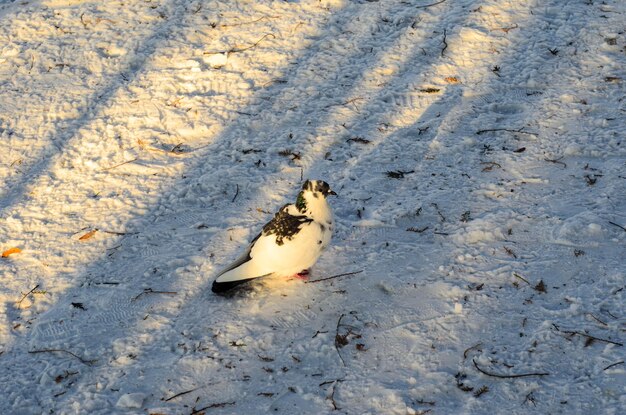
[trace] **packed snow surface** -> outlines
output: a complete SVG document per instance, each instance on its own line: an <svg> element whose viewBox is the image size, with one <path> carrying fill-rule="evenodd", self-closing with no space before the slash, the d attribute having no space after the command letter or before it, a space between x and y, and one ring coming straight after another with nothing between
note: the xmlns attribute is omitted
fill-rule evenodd
<svg viewBox="0 0 626 415"><path fill-rule="evenodd" d="M626 409L626 5L623 0L361 0L244 1L154 0L92 1L67 0L0 0L0 278L0 414L503 414L624 414ZM216 272L236 258L281 205L292 202L306 178L326 180L340 196L330 199L337 223L332 243L312 270L310 280L270 278L223 298L209 291Z"/></svg>

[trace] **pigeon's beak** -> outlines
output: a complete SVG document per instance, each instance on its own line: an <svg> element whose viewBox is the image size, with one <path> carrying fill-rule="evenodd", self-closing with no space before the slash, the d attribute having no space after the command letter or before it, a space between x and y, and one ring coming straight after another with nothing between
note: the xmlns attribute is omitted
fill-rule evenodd
<svg viewBox="0 0 626 415"><path fill-rule="evenodd" d="M330 195L338 196L337 195L337 193L335 191L331 190L327 193Z"/></svg>

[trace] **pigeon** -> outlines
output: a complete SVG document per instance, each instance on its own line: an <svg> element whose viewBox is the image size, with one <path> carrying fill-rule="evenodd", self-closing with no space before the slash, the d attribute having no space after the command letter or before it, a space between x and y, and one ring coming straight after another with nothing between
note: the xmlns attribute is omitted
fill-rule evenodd
<svg viewBox="0 0 626 415"><path fill-rule="evenodd" d="M327 201L327 196L336 194L325 181L318 180L306 180L299 193L295 204L287 204L280 208L273 218L252 241L240 258L219 273L212 286L212 292L222 293L248 281L265 276L298 276L302 278L308 274L308 269L313 265L330 242L333 229L333 218L331 209Z"/></svg>

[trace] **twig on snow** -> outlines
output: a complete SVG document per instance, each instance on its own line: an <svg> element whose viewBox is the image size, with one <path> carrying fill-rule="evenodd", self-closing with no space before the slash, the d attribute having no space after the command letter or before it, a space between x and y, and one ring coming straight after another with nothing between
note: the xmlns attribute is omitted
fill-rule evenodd
<svg viewBox="0 0 626 415"><path fill-rule="evenodd" d="M561 161L560 160L564 157L560 157L556 159L544 159L545 161L557 164L563 165L564 168L567 168L567 164Z"/></svg>
<svg viewBox="0 0 626 415"><path fill-rule="evenodd" d="M21 304L25 298L36 290L39 286L39 284L38 284L27 293L23 295L21 299L17 302L17 308L20 309L21 305Z"/></svg>
<svg viewBox="0 0 626 415"><path fill-rule="evenodd" d="M207 409L216 408L222 408L226 406L234 405L237 403L234 401L230 402L226 402L216 403L197 409L193 409L190 415L194 415L202 413L203 415L203 411Z"/></svg>
<svg viewBox="0 0 626 415"><path fill-rule="evenodd" d="M513 25L513 26L490 29L492 31L503 31L503 32L508 34L508 32L519 27L517 23Z"/></svg>
<svg viewBox="0 0 626 415"><path fill-rule="evenodd" d="M618 227L623 230L626 231L626 227L623 226L611 221L608 222L608 223L614 226Z"/></svg>
<svg viewBox="0 0 626 415"><path fill-rule="evenodd" d="M161 399L165 402L171 401L172 400L176 398L192 392L197 390L200 388L196 388L189 390L178 393L166 399Z"/></svg>
<svg viewBox="0 0 626 415"><path fill-rule="evenodd" d="M144 289L144 291L133 298L132 301L135 301L143 295L148 294L158 294L175 295L178 293L174 291L156 291L151 288L146 288L148 289Z"/></svg>
<svg viewBox="0 0 626 415"><path fill-rule="evenodd" d="M334 409L332 410L338 410L340 409L337 405L334 399L335 390L338 383L344 381L343 377L342 379L338 379L326 381L319 384L320 388L321 387L328 384L333 384L333 390L330 396L326 399L330 400L333 405Z"/></svg>
<svg viewBox="0 0 626 415"><path fill-rule="evenodd" d="M259 44L266 38L270 36L273 38L276 36L270 33L268 33L264 35L252 45L244 47L234 47L228 50L211 52L203 52L203 55L207 55L226 54L242 52L246 51L255 47Z"/></svg>
<svg viewBox="0 0 626 415"><path fill-rule="evenodd" d="M491 377L502 378L517 378L535 376L547 376L550 374L546 372L536 372L519 374L507 375L493 373L486 371L480 367L477 363L475 359L472 359L473 364L478 371L486 375Z"/></svg>
<svg viewBox="0 0 626 415"><path fill-rule="evenodd" d="M87 24L84 19L85 12L84 14L83 12L80 16L80 20L82 24L85 27L83 28L87 28Z"/></svg>
<svg viewBox="0 0 626 415"><path fill-rule="evenodd" d="M35 350L29 351L27 352L31 354L46 353L58 353L56 352L64 353L68 354L76 358L82 363L86 365L90 366L98 360L86 360L77 355L72 352L66 350L60 349L41 349L39 350Z"/></svg>
<svg viewBox="0 0 626 415"><path fill-rule="evenodd" d="M281 17L279 16L263 16L255 20L249 22L245 22L229 24L221 24L218 26L223 27L231 27L247 25L253 24L265 19L275 19Z"/></svg>
<svg viewBox="0 0 626 415"><path fill-rule="evenodd" d="M523 281L529 285L530 285L530 282L529 281L518 274L517 273L513 273L514 277L515 277Z"/></svg>
<svg viewBox="0 0 626 415"><path fill-rule="evenodd" d="M138 158L133 158L135 159L128 160L113 166L107 168L103 168L102 171L108 171L126 164L134 162L138 160Z"/></svg>
<svg viewBox="0 0 626 415"><path fill-rule="evenodd" d="M609 365L602 370L605 371L613 367L618 365L623 364L626 362L622 360L622 361L617 362Z"/></svg>
<svg viewBox="0 0 626 415"><path fill-rule="evenodd" d="M334 343L335 348L339 357L342 362L342 363L345 368L345 362L339 350L339 340L341 337L338 333L342 318L346 315L345 314L341 314L338 320L336 328L336 334L335 338Z"/></svg>
<svg viewBox="0 0 626 415"><path fill-rule="evenodd" d="M584 333L578 331L558 330L560 332L572 335L578 335L586 338L592 341L598 341L606 343L613 344L619 346L623 346L623 343L618 342L606 339L600 338Z"/></svg>
<svg viewBox="0 0 626 415"><path fill-rule="evenodd" d="M328 331L321 331L317 330L315 334L311 337L314 338L318 336L318 334L320 334L328 333Z"/></svg>
<svg viewBox="0 0 626 415"><path fill-rule="evenodd" d="M140 233L138 232L122 232L112 231L100 229L101 232L113 235L121 236L130 235L135 235Z"/></svg>
<svg viewBox="0 0 626 415"><path fill-rule="evenodd" d="M237 183L236 186L236 192L232 200L230 201L233 203L234 203L239 193L239 187Z"/></svg>
<svg viewBox="0 0 626 415"><path fill-rule="evenodd" d="M363 270L359 270L359 271L344 273L336 275L329 277L324 278L315 280L307 281L304 283L315 283L328 280L337 278L345 276L355 275L363 272Z"/></svg>
<svg viewBox="0 0 626 415"><path fill-rule="evenodd" d="M333 387L333 389L329 398L330 399L334 409L335 410L341 409L337 406L335 399L334 400L334 396L336 389L337 385L339 381L338 379L334 384Z"/></svg>
<svg viewBox="0 0 626 415"><path fill-rule="evenodd" d="M447 29L444 28L443 34L443 38L442 43L443 41L444 46L441 51L441 57L445 56L444 55L444 53L448 46L448 43L446 42L447 36Z"/></svg>
<svg viewBox="0 0 626 415"><path fill-rule="evenodd" d="M536 133L523 131L523 127L517 130L504 128L489 129L485 129L477 131L476 134L479 135L483 134L487 132L493 132L504 131L514 133L526 134L529 135L538 136L538 134Z"/></svg>
<svg viewBox="0 0 626 415"><path fill-rule="evenodd" d="M607 326L609 325L605 322L596 317L594 314L590 313L587 313L585 314L591 317L595 320L601 324L605 326Z"/></svg>
<svg viewBox="0 0 626 415"><path fill-rule="evenodd" d="M431 204L435 209L437 213L440 217L441 218L441 222L445 222L446 221L446 217L442 214L437 203L431 203Z"/></svg>
<svg viewBox="0 0 626 415"><path fill-rule="evenodd" d="M465 360L466 357L467 359L468 352L472 350L481 350L480 348L482 345L482 343L479 343L466 349L463 354Z"/></svg>

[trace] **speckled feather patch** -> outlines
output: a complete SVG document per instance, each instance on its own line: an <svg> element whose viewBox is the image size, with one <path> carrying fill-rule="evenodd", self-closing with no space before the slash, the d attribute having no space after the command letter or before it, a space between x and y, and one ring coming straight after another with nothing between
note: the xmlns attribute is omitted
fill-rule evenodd
<svg viewBox="0 0 626 415"><path fill-rule="evenodd" d="M284 244L284 238L291 240L300 230L303 224L309 223L314 220L303 215L297 215L299 216L292 215L287 212L287 205L285 205L277 212L272 220L263 227L263 234L266 235L276 234L276 244L280 246Z"/></svg>

